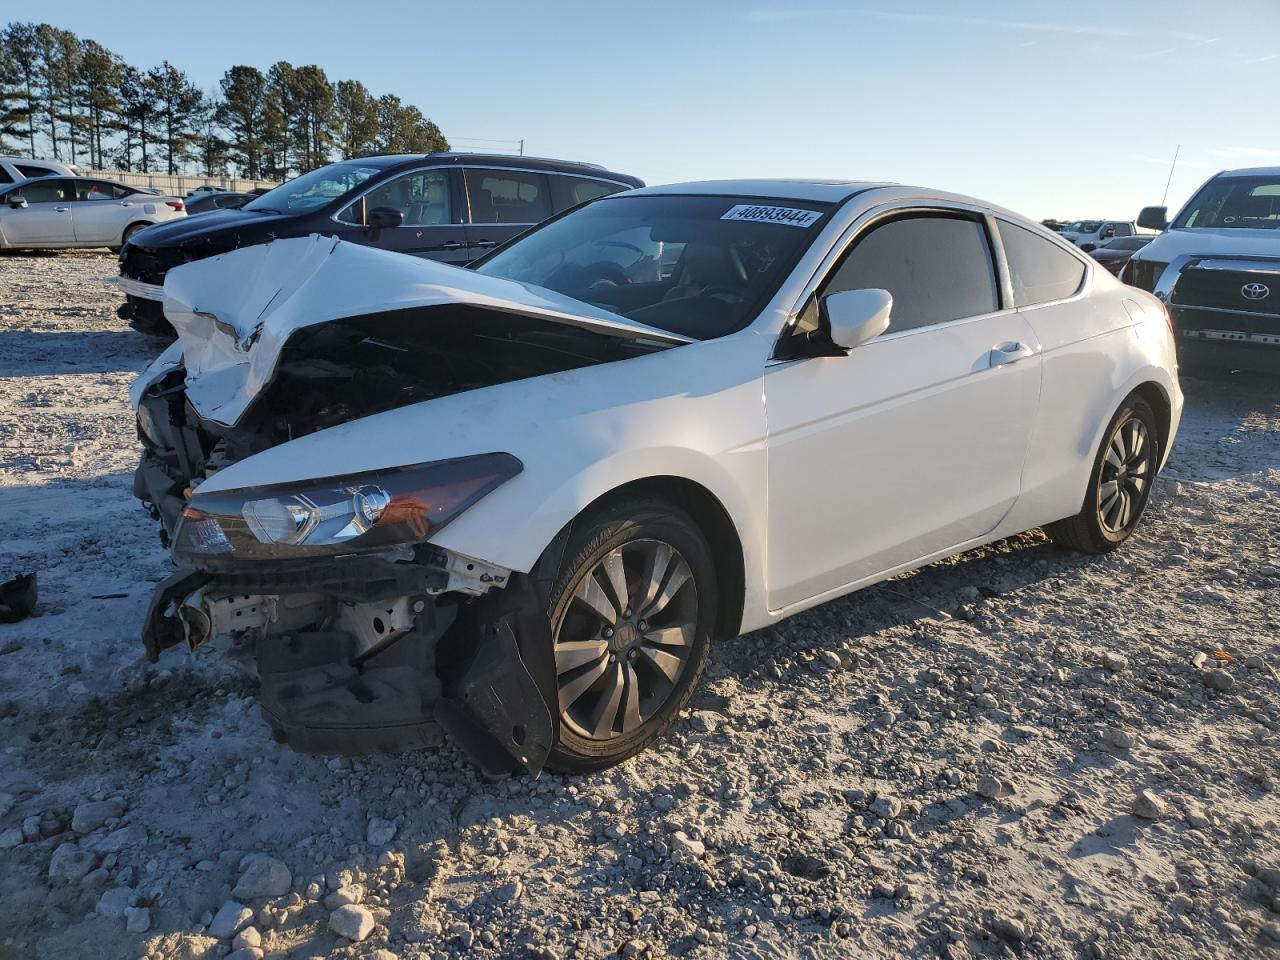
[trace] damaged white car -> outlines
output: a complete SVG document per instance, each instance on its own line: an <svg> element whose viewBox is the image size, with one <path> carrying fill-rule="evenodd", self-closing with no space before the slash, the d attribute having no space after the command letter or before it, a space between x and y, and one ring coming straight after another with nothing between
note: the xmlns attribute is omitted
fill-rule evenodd
<svg viewBox="0 0 1280 960"><path fill-rule="evenodd" d="M1175 435L1182 406L1166 312L1157 299L1121 284L1071 246L1017 215L964 197L889 184L757 181L648 188L597 200L534 229L466 270L316 236L247 248L170 270L164 307L180 338L133 387L143 453L134 488L162 525L178 571L157 590L143 635L150 654L223 636L260 679L262 711L280 741L318 753L394 750L434 744L444 730L487 772L596 769L624 760L658 737L688 700L714 640L734 637L917 565L1043 524L1061 544L1094 553L1114 549L1134 531Z"/></svg>

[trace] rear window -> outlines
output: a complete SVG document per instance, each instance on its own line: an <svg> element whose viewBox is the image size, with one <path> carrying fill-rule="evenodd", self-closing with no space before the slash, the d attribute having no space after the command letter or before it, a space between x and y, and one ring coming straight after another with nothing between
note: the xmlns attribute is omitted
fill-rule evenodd
<svg viewBox="0 0 1280 960"><path fill-rule="evenodd" d="M550 177L551 183L553 204L557 212L576 206L582 203L628 189L624 185L590 178L562 175L554 175Z"/></svg>
<svg viewBox="0 0 1280 960"><path fill-rule="evenodd" d="M1027 306L1064 299L1073 295L1083 283L1086 267L1081 261L1048 238L1007 222L999 221L999 229L1009 268L1016 306Z"/></svg>
<svg viewBox="0 0 1280 960"><path fill-rule="evenodd" d="M58 171L43 167L17 164L14 166L22 176L28 178L36 178L56 175Z"/></svg>

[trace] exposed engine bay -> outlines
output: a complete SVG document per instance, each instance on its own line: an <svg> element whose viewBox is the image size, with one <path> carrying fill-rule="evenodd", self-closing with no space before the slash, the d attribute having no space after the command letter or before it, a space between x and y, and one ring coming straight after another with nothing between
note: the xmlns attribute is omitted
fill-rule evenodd
<svg viewBox="0 0 1280 960"><path fill-rule="evenodd" d="M280 350L273 377L232 427L201 417L188 395L187 371L175 366L146 386L138 401L138 426L144 452L135 476L134 491L160 523L163 542L172 548L178 569L155 593L143 636L150 657L181 643L194 650L220 638L233 659L261 681L261 708L277 739L303 751L329 753L396 751L434 745L444 729L491 775L507 774L517 764L537 773L555 739L555 675L546 623L522 622L515 595L540 588L534 578L420 542L396 542L383 549L342 551L344 532L335 533L326 556L302 556L290 546L297 531L286 529L273 553L245 532L276 536L281 511L315 505L303 495L236 502L218 518L196 497L201 485L222 469L294 439L372 415L458 393L638 355L662 347L481 306L458 303L406 309L337 320L293 331ZM395 482L354 484L337 489L359 533L396 512ZM248 559L239 552L236 535L264 553Z"/></svg>

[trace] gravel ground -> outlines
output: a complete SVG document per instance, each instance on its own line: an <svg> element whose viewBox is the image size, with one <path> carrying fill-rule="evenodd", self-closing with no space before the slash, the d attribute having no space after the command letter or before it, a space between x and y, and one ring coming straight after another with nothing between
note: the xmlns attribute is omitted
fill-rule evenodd
<svg viewBox="0 0 1280 960"><path fill-rule="evenodd" d="M117 321L109 255L0 256L0 579L35 567L42 587L38 617L0 628L0 957L93 958L526 956L859 957L1280 957L1280 605L1280 406L1273 380L1185 378L1188 406L1175 454L1137 539L1108 559L1064 555L1035 532L927 568L719 647L687 718L647 754L602 775L483 783L455 749L355 762L298 756L274 744L258 718L252 691L214 651L174 652L147 666L137 636L152 585L168 571L155 529L129 493L135 446L125 387L160 346Z"/></svg>

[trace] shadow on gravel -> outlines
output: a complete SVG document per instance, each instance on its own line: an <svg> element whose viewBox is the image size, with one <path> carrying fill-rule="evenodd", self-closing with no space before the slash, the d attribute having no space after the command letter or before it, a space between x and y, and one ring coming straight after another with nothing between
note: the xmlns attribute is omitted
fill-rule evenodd
<svg viewBox="0 0 1280 960"><path fill-rule="evenodd" d="M53 376L62 374L107 373L140 370L160 352L163 341L131 331L112 331L95 330L83 332L19 331L0 332L0 377Z"/></svg>

